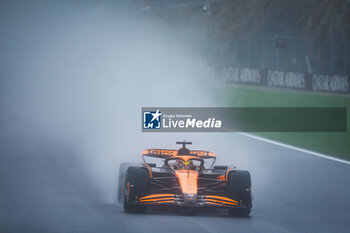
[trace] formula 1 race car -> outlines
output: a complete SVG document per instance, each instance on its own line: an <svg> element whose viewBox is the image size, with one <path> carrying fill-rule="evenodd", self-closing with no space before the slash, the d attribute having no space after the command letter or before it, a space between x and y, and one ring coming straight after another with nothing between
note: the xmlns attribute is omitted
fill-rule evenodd
<svg viewBox="0 0 350 233"><path fill-rule="evenodd" d="M123 205L126 212L135 212L144 209L148 206L175 206L188 209L199 207L209 207L226 208L230 216L249 216L252 207L251 188L251 180L249 172L244 170L238 170L234 167L222 166L213 166L217 157L212 152L196 150L189 150L185 145L193 143L183 141L176 144L182 144L182 148L178 150L158 149L147 149L142 152L144 163L140 165L133 165L125 163L121 164L119 172L119 180L118 199ZM157 163L150 163L151 160Z"/></svg>

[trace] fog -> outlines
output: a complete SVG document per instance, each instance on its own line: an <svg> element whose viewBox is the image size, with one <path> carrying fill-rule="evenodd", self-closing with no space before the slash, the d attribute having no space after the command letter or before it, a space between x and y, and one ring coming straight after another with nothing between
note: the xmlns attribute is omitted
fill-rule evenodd
<svg viewBox="0 0 350 233"><path fill-rule="evenodd" d="M3 3L1 10L1 100L2 110L1 136L3 146L44 148L48 151L52 148L63 148L68 153L54 156L77 156L79 163L85 170L88 177L100 192L103 201L114 202L116 195L115 191L119 164L123 161L141 161L140 152L146 148L178 148L174 141L186 139L193 142L193 148L217 151L222 157L221 161L233 163L231 155L223 156L238 142L230 142L229 133L199 133L195 134L155 133L141 133L141 107L202 107L225 106L225 103L216 103L208 88L212 83L212 69L201 56L197 48L189 45L202 43L192 32L180 31L165 22L139 11L124 11L117 6L109 7L100 2L87 4L59 3L9 3ZM247 165L247 159L235 157L235 161L243 161L243 165Z"/></svg>

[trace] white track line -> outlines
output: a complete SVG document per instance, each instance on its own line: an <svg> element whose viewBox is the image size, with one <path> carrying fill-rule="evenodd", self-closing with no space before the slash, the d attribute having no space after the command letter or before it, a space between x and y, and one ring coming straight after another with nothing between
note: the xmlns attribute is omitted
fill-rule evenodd
<svg viewBox="0 0 350 233"><path fill-rule="evenodd" d="M330 160L350 165L350 161L345 160L333 157L332 156L323 154L308 150L293 146L279 142L268 139L250 134L246 133L242 133L241 132L237 133L251 138L269 143L283 147L294 150L302 152L319 157Z"/></svg>

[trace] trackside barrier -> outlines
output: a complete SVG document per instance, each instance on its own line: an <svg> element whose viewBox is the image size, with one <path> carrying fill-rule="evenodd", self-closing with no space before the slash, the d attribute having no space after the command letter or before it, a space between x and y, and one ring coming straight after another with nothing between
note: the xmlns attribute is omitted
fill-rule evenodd
<svg viewBox="0 0 350 233"><path fill-rule="evenodd" d="M274 88L283 88L315 92L350 94L350 81L348 76L344 75L328 75L324 74L308 73L286 72L278 70L245 68L233 67L225 67L221 68L216 68L215 75L216 80L227 83L234 83L269 87Z"/></svg>

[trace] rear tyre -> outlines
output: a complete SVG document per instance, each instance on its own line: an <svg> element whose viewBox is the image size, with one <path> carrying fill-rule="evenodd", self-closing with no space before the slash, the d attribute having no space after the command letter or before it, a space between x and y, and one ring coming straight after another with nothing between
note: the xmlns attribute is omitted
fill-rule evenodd
<svg viewBox="0 0 350 233"><path fill-rule="evenodd" d="M144 210L144 206L137 205L136 202L137 198L140 197L145 196L148 192L149 181L148 178L148 172L146 168L140 167L128 167L126 173L125 178L124 199L123 206L125 211L128 212L138 212Z"/></svg>
<svg viewBox="0 0 350 233"><path fill-rule="evenodd" d="M249 216L252 207L251 190L251 179L250 174L248 171L242 170L234 170L229 173L228 178L228 182L226 188L226 192L229 197L239 202L239 204L243 207L239 208L230 208L229 207L228 212L230 216Z"/></svg>

